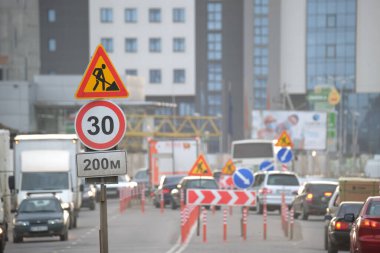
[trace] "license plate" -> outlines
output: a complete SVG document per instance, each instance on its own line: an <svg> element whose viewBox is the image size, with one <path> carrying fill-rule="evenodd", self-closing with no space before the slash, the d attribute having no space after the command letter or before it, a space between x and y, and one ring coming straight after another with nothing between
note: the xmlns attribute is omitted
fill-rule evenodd
<svg viewBox="0 0 380 253"><path fill-rule="evenodd" d="M285 193L287 195L291 193L291 190L277 190L276 193L279 194Z"/></svg>
<svg viewBox="0 0 380 253"><path fill-rule="evenodd" d="M36 232L47 231L48 229L48 227L46 226L33 226L32 228L31 226L31 230L32 232Z"/></svg>

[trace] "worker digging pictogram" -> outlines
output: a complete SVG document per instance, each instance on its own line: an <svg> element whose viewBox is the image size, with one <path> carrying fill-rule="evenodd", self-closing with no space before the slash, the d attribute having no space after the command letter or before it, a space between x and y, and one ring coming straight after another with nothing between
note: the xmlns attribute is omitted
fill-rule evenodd
<svg viewBox="0 0 380 253"><path fill-rule="evenodd" d="M102 63L101 68L95 68L92 74L96 78L96 82L93 88L93 90L94 92L97 88L100 82L102 83L102 91L116 91L120 90L115 81L114 81L111 83L107 82L104 75L103 70L106 69L106 65ZM105 86L107 84L109 85L106 89Z"/></svg>

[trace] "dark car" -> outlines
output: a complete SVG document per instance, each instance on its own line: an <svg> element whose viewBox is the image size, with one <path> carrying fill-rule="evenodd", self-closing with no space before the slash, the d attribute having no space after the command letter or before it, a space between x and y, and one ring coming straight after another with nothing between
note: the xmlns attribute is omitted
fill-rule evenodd
<svg viewBox="0 0 380 253"><path fill-rule="evenodd" d="M325 215L328 204L331 197L335 190L338 185L338 182L322 181L310 181L312 182L307 182L301 186L296 197L294 199L292 205L294 209L294 217L296 218L301 215L302 220L307 220L309 215Z"/></svg>
<svg viewBox="0 0 380 253"><path fill-rule="evenodd" d="M97 192L96 187L92 184L84 184L84 188L82 194L82 203L81 207L86 207L90 209L91 210L95 210L96 206L96 196Z"/></svg>
<svg viewBox="0 0 380 253"><path fill-rule="evenodd" d="M186 190L189 189L219 189L218 184L214 177L210 176L185 176L179 183L176 188L171 191L172 199L172 209L177 209L180 205L180 192L183 191L184 195L184 204L186 204Z"/></svg>
<svg viewBox="0 0 380 253"><path fill-rule="evenodd" d="M327 220L330 220L328 224L327 230L327 234L326 238L327 238L326 244L328 253L336 253L340 250L348 250L350 241L349 236L350 230L352 223L344 221L344 216L348 213L353 213L356 217L363 205L363 202L350 202L342 202L339 206L334 217L326 217Z"/></svg>
<svg viewBox="0 0 380 253"><path fill-rule="evenodd" d="M59 236L61 241L65 241L68 240L69 219L69 213L61 207L61 203L55 196L47 196L45 197L31 197L23 200L20 204L13 221L13 239L14 243L22 242L24 237L36 237Z"/></svg>
<svg viewBox="0 0 380 253"><path fill-rule="evenodd" d="M380 196L367 198L358 216L353 213L346 214L344 220L347 222L354 222L351 229L350 236L350 252L355 253L378 253L380 250ZM357 218L355 221L355 216Z"/></svg>
<svg viewBox="0 0 380 253"><path fill-rule="evenodd" d="M173 205L172 202L171 190L177 187L177 185L180 181L185 175L175 175L171 176L162 176L158 188L154 193L154 197L153 202L156 208L160 208L161 193L163 193L163 205Z"/></svg>

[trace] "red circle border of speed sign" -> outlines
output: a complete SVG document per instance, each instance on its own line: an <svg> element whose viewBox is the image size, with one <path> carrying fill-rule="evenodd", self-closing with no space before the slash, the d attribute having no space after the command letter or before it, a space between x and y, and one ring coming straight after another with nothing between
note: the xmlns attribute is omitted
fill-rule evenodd
<svg viewBox="0 0 380 253"><path fill-rule="evenodd" d="M126 121L125 116L121 108L114 103L110 101L104 100L95 100L97 101L92 101L88 103L81 107L75 119L75 129L79 138L85 146L95 150L105 150L110 149L118 144L124 136L126 129ZM118 132L113 139L105 143L97 143L92 141L86 137L83 131L81 123L86 112L93 108L98 106L106 107L110 109L116 114L118 119L120 123Z"/></svg>

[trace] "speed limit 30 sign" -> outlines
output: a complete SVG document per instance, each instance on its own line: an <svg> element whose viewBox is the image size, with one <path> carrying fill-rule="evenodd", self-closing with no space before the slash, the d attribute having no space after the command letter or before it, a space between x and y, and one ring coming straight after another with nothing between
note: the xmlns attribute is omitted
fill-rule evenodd
<svg viewBox="0 0 380 253"><path fill-rule="evenodd" d="M110 149L118 144L124 136L126 129L126 118L121 108L111 101L103 100L97 100L88 103L81 107L76 116L75 121L75 129L79 139L81 140L84 145L93 150L105 150Z"/></svg>

